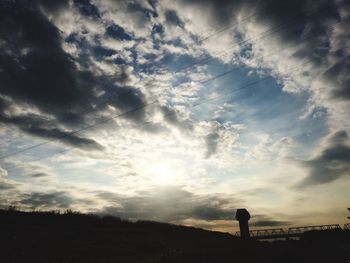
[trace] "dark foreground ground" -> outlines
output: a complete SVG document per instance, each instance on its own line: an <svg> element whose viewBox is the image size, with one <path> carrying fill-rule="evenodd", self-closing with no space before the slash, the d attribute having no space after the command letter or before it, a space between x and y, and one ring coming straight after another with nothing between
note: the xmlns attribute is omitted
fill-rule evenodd
<svg viewBox="0 0 350 263"><path fill-rule="evenodd" d="M155 262L211 262L215 263L236 262L350 262L350 242L349 233L343 231L328 233L308 233L300 241L276 242L244 242L228 234L208 231L187 227L151 222L141 222L133 223L110 217L102 217L72 213L60 214L48 212L35 212L27 213L15 211L0 210L0 262L4 263L11 262L58 262L62 263L89 262L136 262L140 263Z"/></svg>

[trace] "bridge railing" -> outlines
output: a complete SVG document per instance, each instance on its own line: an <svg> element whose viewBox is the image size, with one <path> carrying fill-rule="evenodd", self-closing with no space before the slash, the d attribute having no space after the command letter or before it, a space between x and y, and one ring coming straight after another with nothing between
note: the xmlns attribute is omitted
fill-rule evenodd
<svg viewBox="0 0 350 263"><path fill-rule="evenodd" d="M342 229L339 224L333 224L329 225L320 225L308 226L296 227L292 227L288 229L288 235L299 234L306 233L304 232L315 230L321 231L324 230L342 230Z"/></svg>
<svg viewBox="0 0 350 263"><path fill-rule="evenodd" d="M285 231L281 228L277 228L273 229L267 229L251 230L250 232L250 236L253 237L269 237L285 235Z"/></svg>
<svg viewBox="0 0 350 263"><path fill-rule="evenodd" d="M249 231L250 235L250 237L255 238L261 238L268 237L268 238L284 236L287 233L281 228L275 228L273 229L263 229L253 230ZM240 237L240 233L238 230L236 233L237 238L238 237Z"/></svg>
<svg viewBox="0 0 350 263"><path fill-rule="evenodd" d="M318 225L308 226L294 227L288 228L288 230L287 231L282 228L266 229L249 230L251 238L263 239L266 238L280 238L297 237L308 231L317 230L317 231L332 230L342 230L342 229L339 224L333 224L329 225ZM350 223L345 225L344 224L344 229L346 229L350 230ZM236 237L240 237L240 233L238 230L236 233Z"/></svg>

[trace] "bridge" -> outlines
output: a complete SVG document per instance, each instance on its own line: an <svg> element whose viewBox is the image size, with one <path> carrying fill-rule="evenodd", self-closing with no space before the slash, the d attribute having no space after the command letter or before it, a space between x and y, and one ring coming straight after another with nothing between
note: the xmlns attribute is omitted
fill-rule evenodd
<svg viewBox="0 0 350 263"><path fill-rule="evenodd" d="M280 239L299 238L305 233L311 231L318 231L343 230L340 226L339 224L333 224L329 225L319 225L309 226L293 227L289 228L286 230L282 228L263 229L251 230L249 231L251 240L252 239L257 239L255 240L264 239ZM350 224L345 224L344 226L344 230L350 230ZM240 231L237 231L236 234L237 237L241 237Z"/></svg>

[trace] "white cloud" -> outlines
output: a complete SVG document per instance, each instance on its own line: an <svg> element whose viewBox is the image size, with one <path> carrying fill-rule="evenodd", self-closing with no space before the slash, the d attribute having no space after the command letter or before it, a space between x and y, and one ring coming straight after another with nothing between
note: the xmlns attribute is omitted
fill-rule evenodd
<svg viewBox="0 0 350 263"><path fill-rule="evenodd" d="M4 169L0 167L0 177L7 177L8 175L7 170Z"/></svg>

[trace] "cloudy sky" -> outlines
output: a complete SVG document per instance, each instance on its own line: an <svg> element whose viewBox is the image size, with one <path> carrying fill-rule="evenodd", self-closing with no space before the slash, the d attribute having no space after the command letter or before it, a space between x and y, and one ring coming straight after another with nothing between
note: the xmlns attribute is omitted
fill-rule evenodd
<svg viewBox="0 0 350 263"><path fill-rule="evenodd" d="M252 213L251 225L255 227L278 227L346 222L346 207L350 205L350 30L350 2L345 0L176 0L36 0L2 0L0 8L0 207L14 205L22 209L33 210L71 209L85 212L106 213L133 220L146 219L234 232L238 223L233 221L235 209L245 207Z"/></svg>

